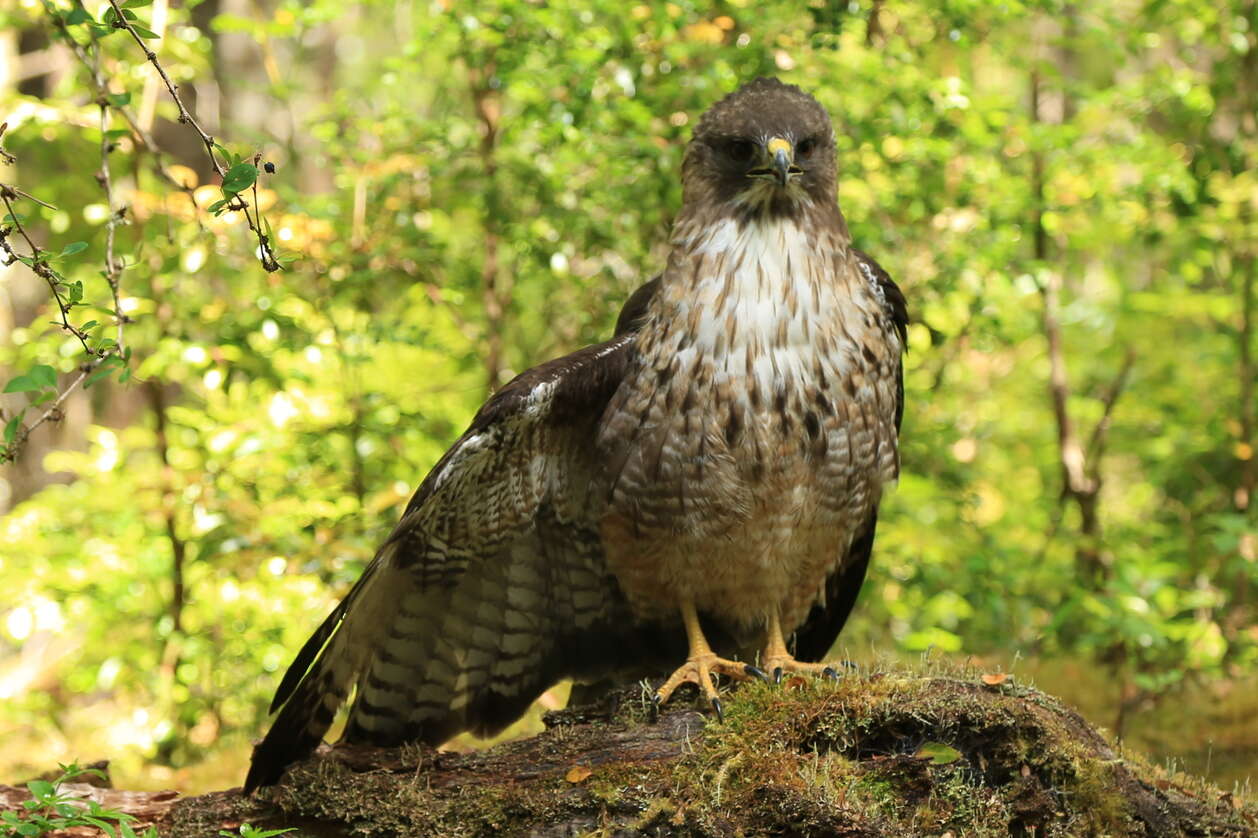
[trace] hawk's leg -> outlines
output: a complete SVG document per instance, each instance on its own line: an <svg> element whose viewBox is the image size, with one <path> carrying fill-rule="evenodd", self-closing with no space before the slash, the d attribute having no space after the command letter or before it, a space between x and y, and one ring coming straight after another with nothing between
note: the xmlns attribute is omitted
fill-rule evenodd
<svg viewBox="0 0 1258 838"><path fill-rule="evenodd" d="M780 681L786 672L798 672L822 675L829 678L837 678L837 673L833 665L825 663L814 663L798 661L788 651L783 634L778 613L775 611L769 619L766 648L761 662L765 670L772 674L774 681Z"/></svg>
<svg viewBox="0 0 1258 838"><path fill-rule="evenodd" d="M668 701L675 690L681 685L687 683L695 684L708 700L719 718L724 718L713 677L719 673L738 680L747 680L753 677L765 678L764 673L750 665L718 657L711 649L704 635L693 602L682 602L681 611L689 643L689 653L686 662L674 672L656 692L654 702L657 707Z"/></svg>

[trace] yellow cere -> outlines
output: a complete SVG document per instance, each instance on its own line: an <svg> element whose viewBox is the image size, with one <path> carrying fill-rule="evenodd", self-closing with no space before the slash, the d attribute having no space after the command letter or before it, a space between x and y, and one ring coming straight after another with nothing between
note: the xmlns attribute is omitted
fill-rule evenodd
<svg viewBox="0 0 1258 838"><path fill-rule="evenodd" d="M793 157L792 153L793 149L792 144L786 139L779 137L774 137L768 141L766 147L770 157L776 156L779 151L784 151L789 158Z"/></svg>

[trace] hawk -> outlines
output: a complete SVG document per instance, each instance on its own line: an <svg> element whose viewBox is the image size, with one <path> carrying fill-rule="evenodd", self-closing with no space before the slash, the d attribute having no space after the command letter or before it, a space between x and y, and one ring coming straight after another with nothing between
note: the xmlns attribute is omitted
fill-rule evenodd
<svg viewBox="0 0 1258 838"><path fill-rule="evenodd" d="M836 200L836 143L829 116L816 100L795 86L761 77L719 101L702 117L685 152L682 202L665 270L629 297L611 339L528 370L495 393L419 487L394 530L352 590L300 650L274 696L278 718L254 751L245 791L276 782L287 764L312 753L353 686L356 691L343 740L363 744L439 743L464 730L489 736L517 719L539 694L563 677L587 681L673 671L655 695L663 703L681 683L695 683L720 714L715 675L739 679L794 671L816 673L854 605L869 562L880 496L898 474L898 437L903 401L901 358L907 320L904 296L882 268L854 246Z"/></svg>

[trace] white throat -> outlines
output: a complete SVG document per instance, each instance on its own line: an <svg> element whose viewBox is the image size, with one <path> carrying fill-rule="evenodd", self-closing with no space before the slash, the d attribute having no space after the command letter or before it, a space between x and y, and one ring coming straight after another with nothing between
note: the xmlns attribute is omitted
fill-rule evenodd
<svg viewBox="0 0 1258 838"><path fill-rule="evenodd" d="M690 286L675 297L666 316L681 327L677 350L682 369L709 360L716 380L754 378L760 393L774 394L812 375L818 355L827 355L825 367L843 366L834 336L849 315L853 302L846 270L846 242L831 233L809 234L792 218L769 218L741 224L731 218L709 226L676 243L694 260L685 283Z"/></svg>

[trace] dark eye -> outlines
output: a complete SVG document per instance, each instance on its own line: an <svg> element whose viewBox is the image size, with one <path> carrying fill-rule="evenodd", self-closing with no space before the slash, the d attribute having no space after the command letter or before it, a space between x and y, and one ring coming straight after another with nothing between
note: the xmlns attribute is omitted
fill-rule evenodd
<svg viewBox="0 0 1258 838"><path fill-rule="evenodd" d="M723 149L726 155L732 160L739 163L746 163L751 162L755 155L756 151L756 147L754 143L750 141L742 139L735 139L725 142Z"/></svg>
<svg viewBox="0 0 1258 838"><path fill-rule="evenodd" d="M818 146L818 141L814 138L805 138L798 143L796 147L796 154L801 157L808 157Z"/></svg>

